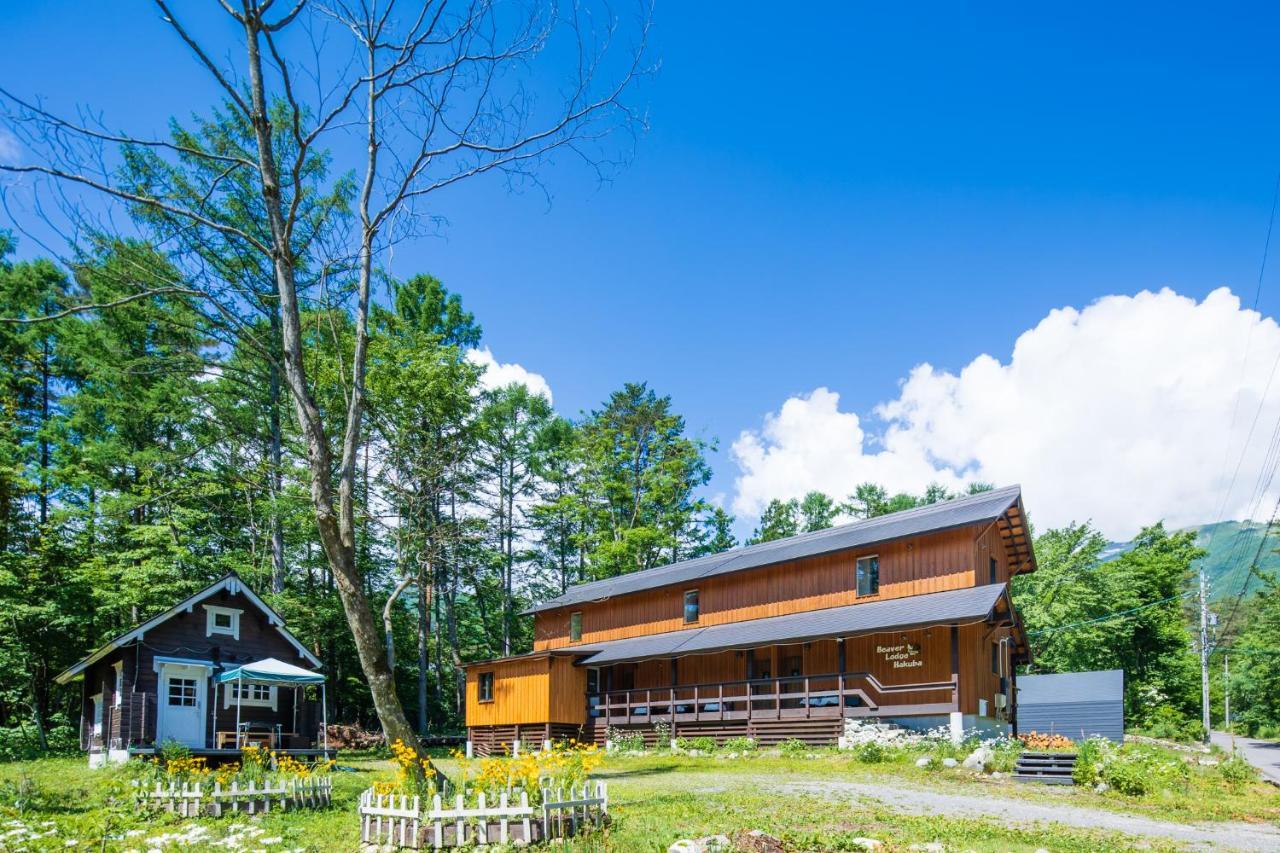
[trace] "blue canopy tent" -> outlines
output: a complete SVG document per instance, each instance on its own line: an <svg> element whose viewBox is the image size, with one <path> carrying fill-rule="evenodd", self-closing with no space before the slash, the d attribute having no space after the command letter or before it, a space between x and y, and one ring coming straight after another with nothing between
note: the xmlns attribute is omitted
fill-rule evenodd
<svg viewBox="0 0 1280 853"><path fill-rule="evenodd" d="M319 684L321 691L323 749L327 752L327 711L326 680L325 675L272 658L241 665L222 672L217 678L215 684L214 707L217 707L217 685L229 683L243 684L252 683L297 687L309 684ZM235 690L237 747L241 736L241 697L245 694L241 687ZM294 707L296 712L297 704L295 700Z"/></svg>

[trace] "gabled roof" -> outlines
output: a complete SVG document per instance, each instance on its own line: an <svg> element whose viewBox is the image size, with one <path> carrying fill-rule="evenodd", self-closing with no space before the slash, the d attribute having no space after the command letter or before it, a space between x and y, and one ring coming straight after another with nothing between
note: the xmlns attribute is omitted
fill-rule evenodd
<svg viewBox="0 0 1280 853"><path fill-rule="evenodd" d="M285 628L283 619L248 587L236 573L232 572L178 604L111 640L57 676L54 682L65 684L76 678L87 668L115 650L143 637L147 632L183 612L191 612L199 602L223 590L233 595L242 594L256 607L267 616L268 620L298 652L300 656L316 667L321 667L321 662Z"/></svg>
<svg viewBox="0 0 1280 853"><path fill-rule="evenodd" d="M572 586L563 594L525 611L530 613L568 606L778 563L986 522L1002 521L1000 532L1028 571L1035 567L1022 513L1020 486L1006 487L796 536L745 547L598 581Z"/></svg>
<svg viewBox="0 0 1280 853"><path fill-rule="evenodd" d="M564 648L558 651L577 651L585 657L578 663L593 666L658 657L667 657L776 644L798 643L833 637L848 637L875 632L990 620L995 615L1001 600L1012 611L1005 584L994 584L837 607L700 628Z"/></svg>

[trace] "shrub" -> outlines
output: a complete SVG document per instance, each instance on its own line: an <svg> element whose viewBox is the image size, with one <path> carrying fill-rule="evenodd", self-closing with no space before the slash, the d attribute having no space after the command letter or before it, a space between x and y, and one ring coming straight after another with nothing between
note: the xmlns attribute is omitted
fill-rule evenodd
<svg viewBox="0 0 1280 853"><path fill-rule="evenodd" d="M1233 754L1218 765L1217 770L1224 782L1233 790L1237 790L1257 780L1258 776L1256 769L1244 759L1237 754Z"/></svg>
<svg viewBox="0 0 1280 853"><path fill-rule="evenodd" d="M688 751L695 750L702 752L711 752L715 750L716 746L715 738L708 736L682 737L677 739L677 746L681 749Z"/></svg>
<svg viewBox="0 0 1280 853"><path fill-rule="evenodd" d="M1204 731L1200 720L1187 717L1168 704L1160 704L1143 719L1138 729L1140 733L1155 738L1183 742L1197 742L1202 740Z"/></svg>
<svg viewBox="0 0 1280 853"><path fill-rule="evenodd" d="M809 747L807 743L797 738L789 738L779 743L779 748L783 755L792 757L805 754L809 751Z"/></svg>
<svg viewBox="0 0 1280 853"><path fill-rule="evenodd" d="M1076 760L1073 772L1073 779L1077 785L1092 786L1101 780L1101 765L1104 753L1111 747L1110 742L1099 738L1091 738L1081 743L1078 747Z"/></svg>
<svg viewBox="0 0 1280 853"><path fill-rule="evenodd" d="M672 739L672 727L670 722L664 721L659 721L654 724L653 728L655 735L656 748L665 749L669 747Z"/></svg>
<svg viewBox="0 0 1280 853"><path fill-rule="evenodd" d="M875 741L869 741L857 745L854 750L854 755L860 762L867 763L882 763L890 757L890 749Z"/></svg>
<svg viewBox="0 0 1280 853"><path fill-rule="evenodd" d="M607 732L606 736L613 749L620 752L643 752L645 747L644 736L640 731L621 729L610 727Z"/></svg>
<svg viewBox="0 0 1280 853"><path fill-rule="evenodd" d="M725 740L723 747L726 751L742 753L753 752L757 747L756 741L753 738L744 736L735 736Z"/></svg>

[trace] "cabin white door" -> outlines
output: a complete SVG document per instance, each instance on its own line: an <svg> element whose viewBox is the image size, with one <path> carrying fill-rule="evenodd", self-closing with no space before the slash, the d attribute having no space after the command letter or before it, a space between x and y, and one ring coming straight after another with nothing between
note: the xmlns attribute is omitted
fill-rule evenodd
<svg viewBox="0 0 1280 853"><path fill-rule="evenodd" d="M205 748L206 694L208 671L205 667L170 663L164 663L160 669L159 688L157 700L157 745L172 740L194 748Z"/></svg>

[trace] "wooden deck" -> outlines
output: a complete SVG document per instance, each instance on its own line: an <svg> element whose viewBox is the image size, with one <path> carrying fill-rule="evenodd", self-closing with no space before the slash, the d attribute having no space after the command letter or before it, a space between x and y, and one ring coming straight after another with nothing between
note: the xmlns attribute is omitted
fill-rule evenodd
<svg viewBox="0 0 1280 853"><path fill-rule="evenodd" d="M958 679L954 674L947 681L884 685L869 672L754 679L701 684L605 691L588 697L589 714L598 725L627 725L657 722L708 722L945 714L958 710Z"/></svg>

